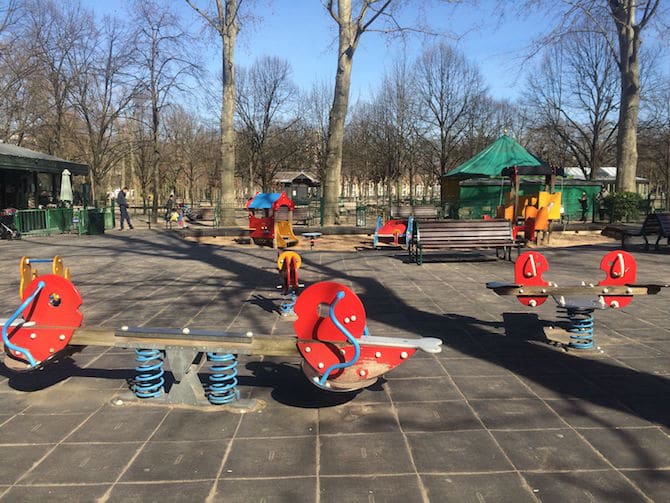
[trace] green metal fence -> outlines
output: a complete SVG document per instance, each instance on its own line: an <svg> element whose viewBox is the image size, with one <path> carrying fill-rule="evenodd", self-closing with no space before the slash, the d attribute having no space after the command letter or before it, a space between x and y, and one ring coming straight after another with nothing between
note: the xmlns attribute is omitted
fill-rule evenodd
<svg viewBox="0 0 670 503"><path fill-rule="evenodd" d="M102 208L89 208L83 209L59 208L19 210L15 215L15 225L21 234L28 235L46 235L67 233L88 234L103 234L106 228L114 228L114 216L111 208L104 207Z"/></svg>

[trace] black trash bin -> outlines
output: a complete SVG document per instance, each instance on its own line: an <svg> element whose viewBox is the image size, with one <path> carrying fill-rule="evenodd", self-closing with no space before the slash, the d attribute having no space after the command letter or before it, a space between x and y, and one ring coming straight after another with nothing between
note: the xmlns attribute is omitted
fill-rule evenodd
<svg viewBox="0 0 670 503"><path fill-rule="evenodd" d="M95 235L104 234L105 226L104 209L91 208L93 209L88 209L88 235Z"/></svg>

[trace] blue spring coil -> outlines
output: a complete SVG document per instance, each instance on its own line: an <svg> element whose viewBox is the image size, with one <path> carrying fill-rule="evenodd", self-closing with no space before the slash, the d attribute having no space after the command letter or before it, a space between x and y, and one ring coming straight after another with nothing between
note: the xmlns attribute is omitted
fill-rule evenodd
<svg viewBox="0 0 670 503"><path fill-rule="evenodd" d="M212 404L219 405L230 403L239 399L239 392L236 387L238 383L237 376L237 361L235 355L228 353L217 353L207 352L207 358L211 362L210 369L211 372L209 378L210 383L207 394L208 399Z"/></svg>
<svg viewBox="0 0 670 503"><path fill-rule="evenodd" d="M594 326L593 309L587 308L581 308L565 307L568 320L568 327L567 329L570 334L570 342L569 347L576 349L592 349L594 346L593 333L594 335Z"/></svg>
<svg viewBox="0 0 670 503"><path fill-rule="evenodd" d="M164 355L161 350L153 349L135 349L136 359L139 365L135 369L137 372L132 389L135 394L138 398L153 398L161 396L163 392L163 386L165 382L163 375Z"/></svg>
<svg viewBox="0 0 670 503"><path fill-rule="evenodd" d="M279 309L281 316L289 316L294 315L294 308L296 301L296 297L295 293L291 292L287 297L287 299L280 304Z"/></svg>

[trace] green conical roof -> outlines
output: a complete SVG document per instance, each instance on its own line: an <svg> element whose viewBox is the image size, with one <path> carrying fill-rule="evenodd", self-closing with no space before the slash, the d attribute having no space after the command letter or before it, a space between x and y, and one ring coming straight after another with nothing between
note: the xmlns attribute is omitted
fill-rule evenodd
<svg viewBox="0 0 670 503"><path fill-rule="evenodd" d="M480 177L494 177L501 176L502 170L507 167L514 166L522 167L543 166L543 163L531 154L523 147L513 139L505 135L501 135L496 141L473 157L466 161L447 173L445 177L471 178Z"/></svg>

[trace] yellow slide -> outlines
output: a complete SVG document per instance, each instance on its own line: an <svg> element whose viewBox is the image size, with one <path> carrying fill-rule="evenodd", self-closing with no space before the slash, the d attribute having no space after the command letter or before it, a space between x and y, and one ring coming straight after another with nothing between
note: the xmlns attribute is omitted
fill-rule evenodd
<svg viewBox="0 0 670 503"><path fill-rule="evenodd" d="M288 247L293 246L298 243L298 239L293 232L292 227L290 221L275 221L275 230L274 234L275 238L275 248L284 248Z"/></svg>

